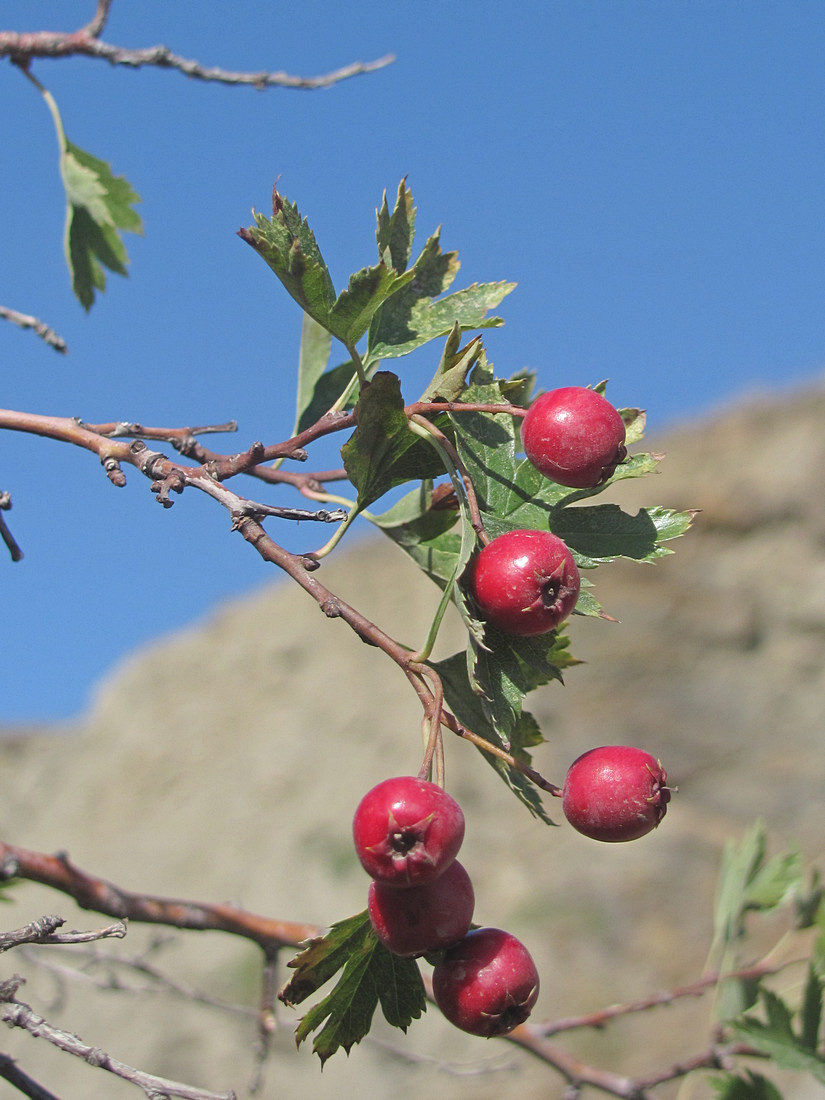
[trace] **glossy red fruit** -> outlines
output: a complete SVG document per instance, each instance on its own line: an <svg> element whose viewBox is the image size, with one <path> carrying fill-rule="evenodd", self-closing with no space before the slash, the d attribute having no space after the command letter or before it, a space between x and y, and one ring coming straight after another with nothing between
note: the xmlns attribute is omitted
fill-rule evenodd
<svg viewBox="0 0 825 1100"><path fill-rule="evenodd" d="M527 529L504 533L494 539L481 550L471 567L469 587L480 612L485 619L505 632L522 636L537 635L551 631L572 613L578 598L580 585L579 573L570 551L562 540L550 532Z"/></svg>
<svg viewBox="0 0 825 1100"><path fill-rule="evenodd" d="M457 859L438 878L424 885L401 889L374 881L370 883L368 898L368 910L371 922L379 940L394 954L413 957L444 949L462 938L470 927L474 909L474 893L469 874Z"/></svg>
<svg viewBox="0 0 825 1100"><path fill-rule="evenodd" d="M665 815L671 792L666 785L668 775L657 759L641 749L624 746L603 746L584 753L569 768L563 788L563 810L567 819L578 831L591 838L607 842L621 842L637 839L656 828Z"/></svg>
<svg viewBox="0 0 825 1100"><path fill-rule="evenodd" d="M607 480L626 455L624 422L615 408L599 392L581 387L564 387L541 395L532 403L523 419L521 430L522 445L529 460L541 473L563 486L577 488L594 488Z"/></svg>
<svg viewBox="0 0 825 1100"><path fill-rule="evenodd" d="M474 1035L489 1037L507 1034L528 1018L539 994L539 977L534 961L522 943L512 935L499 929L487 927L470 931L458 944L448 950L434 968L432 977L434 998L445 1017L457 1027Z"/></svg>
<svg viewBox="0 0 825 1100"><path fill-rule="evenodd" d="M376 880L397 887L417 886L433 880L445 871L454 860L463 840L465 827L464 815L458 803L437 784L409 776L386 779L367 792L357 807L353 821L353 836L357 854L366 871Z"/></svg>

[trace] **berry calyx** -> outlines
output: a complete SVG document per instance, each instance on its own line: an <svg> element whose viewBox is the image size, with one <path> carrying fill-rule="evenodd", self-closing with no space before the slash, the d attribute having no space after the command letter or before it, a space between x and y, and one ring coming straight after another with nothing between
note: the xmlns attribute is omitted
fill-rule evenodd
<svg viewBox="0 0 825 1100"><path fill-rule="evenodd" d="M588 751L574 761L567 773L562 793L564 814L572 826L587 837L606 842L620 842L633 840L647 834L657 827L665 815L672 791L667 787L667 773L656 758L641 749L625 746L603 746Z"/></svg>
<svg viewBox="0 0 825 1100"><path fill-rule="evenodd" d="M409 887L431 882L444 872L454 860L463 840L465 827L464 815L458 803L436 784L409 775L385 780L367 792L356 809L353 821L353 836L357 854L366 871L374 879L395 887Z"/></svg>
<svg viewBox="0 0 825 1100"><path fill-rule="evenodd" d="M594 488L604 483L613 473L616 467L626 456L625 440L626 434L625 424L616 409L597 391L581 387L564 387L540 395L530 406L522 421L521 432L522 445L529 460L542 474L563 486L575 488Z"/></svg>
<svg viewBox="0 0 825 1100"><path fill-rule="evenodd" d="M470 877L462 864L455 860L437 879L423 885L400 889L374 880L370 884L368 896L368 914L378 939L394 954L407 957L413 957L444 949L462 938L470 928L474 907L474 893Z"/></svg>
<svg viewBox="0 0 825 1100"><path fill-rule="evenodd" d="M448 950L435 965L432 978L435 1001L446 1018L457 1027L474 1035L489 1037L507 1034L528 1018L539 994L539 976L534 962L526 948L517 938L500 929L487 927L470 931L458 944Z"/></svg>
<svg viewBox="0 0 825 1100"><path fill-rule="evenodd" d="M580 584L579 573L569 548L558 536L546 531L526 529L507 532L495 538L482 549L471 566L469 587L481 614L488 621L505 632L522 636L538 635L553 630L572 613L578 599Z"/></svg>

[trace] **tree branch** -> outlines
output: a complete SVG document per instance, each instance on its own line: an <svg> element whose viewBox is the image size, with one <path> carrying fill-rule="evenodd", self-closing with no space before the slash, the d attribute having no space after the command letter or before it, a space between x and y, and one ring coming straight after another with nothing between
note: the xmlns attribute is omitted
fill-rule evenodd
<svg viewBox="0 0 825 1100"><path fill-rule="evenodd" d="M22 980L17 977L5 983L0 991L0 1018L10 1027L17 1027L27 1031L35 1038L42 1038L64 1052L77 1056L93 1067L104 1069L116 1076L136 1085L143 1090L147 1098L167 1097L182 1100L237 1100L236 1094L232 1091L217 1093L155 1076L122 1063L101 1049L90 1045L77 1036L56 1027L34 1012L30 1006L16 999L15 992Z"/></svg>
<svg viewBox="0 0 825 1100"><path fill-rule="evenodd" d="M41 1086L18 1067L13 1059L6 1055L0 1054L0 1077L8 1082L31 1100L60 1100L55 1095Z"/></svg>
<svg viewBox="0 0 825 1100"><path fill-rule="evenodd" d="M392 54L367 62L355 62L323 75L312 77L297 76L280 71L241 72L203 65L197 61L177 55L164 45L138 49L129 49L104 42L98 36L104 25L110 4L100 2L95 18L86 26L75 32L36 31L32 32L0 31L0 57L7 57L25 70L34 58L56 58L83 56L105 60L112 64L135 68L150 66L175 70L193 79L237 86L250 86L261 89L273 86L305 90L325 88L349 78L380 70L396 60Z"/></svg>
<svg viewBox="0 0 825 1100"><path fill-rule="evenodd" d="M0 880L19 878L40 883L72 897L81 908L91 910L123 920L165 925L188 930L225 932L245 938L270 951L284 945L297 946L320 933L316 926L280 920L256 915L228 904L212 904L134 893L85 872L73 864L65 853L51 855L35 852L0 842Z"/></svg>
<svg viewBox="0 0 825 1100"><path fill-rule="evenodd" d="M31 330L57 351L64 354L68 352L67 342L49 326L34 316L24 314L16 310L0 305L0 318L11 322L22 328Z"/></svg>

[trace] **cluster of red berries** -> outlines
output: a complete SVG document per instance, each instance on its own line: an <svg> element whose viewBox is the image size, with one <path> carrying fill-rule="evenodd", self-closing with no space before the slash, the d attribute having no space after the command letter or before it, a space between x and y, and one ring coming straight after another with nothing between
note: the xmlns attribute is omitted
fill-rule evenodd
<svg viewBox="0 0 825 1100"><path fill-rule="evenodd" d="M553 630L572 613L579 596L580 578L573 556L563 540L548 531L525 529L506 532L488 543L473 561L468 578L469 589L481 614L488 622L508 633L523 636L539 635ZM540 395L527 410L521 425L522 446L529 461L544 475L562 486L581 489L594 488L606 481L626 455L624 422L616 409L597 391L579 387L566 387Z"/></svg>
<svg viewBox="0 0 825 1100"><path fill-rule="evenodd" d="M353 833L358 858L372 879L368 894L368 912L376 937L393 953L406 957L430 956L433 962L433 995L441 1011L458 1028L485 1037L505 1034L527 1019L538 997L539 976L528 950L512 935L495 927L471 928L475 901L471 878L456 858L464 837L465 819L458 803L437 785L411 776L384 780L366 794L355 811ZM470 566L466 584L483 618L504 632L525 637L550 632L572 613L579 596L580 578L573 556L563 541L549 531L528 529L506 532L485 545ZM666 772L654 757L640 749L606 745L583 754L569 768L563 788L558 791L566 818L578 831L593 839L611 842L634 840L653 830L664 817L670 796ZM595 488L608 479L625 456L625 424L616 409L597 391L571 386L541 395L525 413L520 434L527 458L544 475L569 488Z"/></svg>
<svg viewBox="0 0 825 1100"><path fill-rule="evenodd" d="M357 807L352 824L357 856L372 879L368 894L368 914L378 939L394 954L408 957L435 956L432 979L434 999L447 1019L460 1029L485 1038L505 1034L528 1018L539 994L539 975L529 952L513 935L493 927L471 929L475 899L470 877L455 857L464 838L465 821L459 804L437 784L404 775L384 780L367 793Z"/></svg>

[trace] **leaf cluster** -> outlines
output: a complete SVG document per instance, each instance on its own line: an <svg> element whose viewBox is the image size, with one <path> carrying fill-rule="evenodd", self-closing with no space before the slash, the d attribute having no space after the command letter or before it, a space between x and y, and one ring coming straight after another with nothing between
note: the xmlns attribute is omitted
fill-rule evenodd
<svg viewBox="0 0 825 1100"><path fill-rule="evenodd" d="M768 857L765 825L758 821L739 843L727 843L721 867L714 910L714 937L711 954L722 977L716 1004L716 1014L731 1039L743 1042L782 1069L807 1073L820 1084L825 1084L825 1051L821 1027L825 1010L825 895L816 872L807 872L799 852L793 849ZM771 915L785 909L791 912L796 931L810 929L815 935L814 947L806 966L804 981L776 990L769 985L767 972L763 977L724 977L736 968L746 936L748 921L754 914ZM776 1085L758 1073L724 1075L713 1083L718 1097L727 1100L755 1097L767 1100L782 1100Z"/></svg>
<svg viewBox="0 0 825 1100"><path fill-rule="evenodd" d="M481 621L463 585L464 574L478 546L479 527L492 537L519 527L553 531L568 544L581 570L590 571L619 557L650 563L671 552L666 544L686 531L693 515L655 506L630 515L617 505L594 501L604 488L572 491L542 477L521 453L518 410L529 402L535 378L523 371L508 378L497 377L477 333L462 344L465 333L502 324L491 312L514 287L502 281L450 290L460 265L456 252L443 252L437 230L413 259L416 213L406 181L401 181L392 210L385 195L376 216L377 263L354 272L345 288L337 293L314 233L296 205L274 190L271 217L256 213L254 225L240 231L304 311L294 430L303 431L329 412L354 407L357 427L341 451L345 470L357 493L353 514L362 513L391 490L409 484L413 487L387 510L367 517L414 560L443 592L438 619L447 603L455 604L467 628L467 651L431 664L444 683L446 703L460 723L528 767L531 749L543 739L534 718L522 708L525 696L538 687L561 678L565 669L576 663L564 631L526 640L507 636ZM397 361L436 338L446 338L437 367L419 401L443 405L412 424L402 391L403 372L386 370L385 359ZM490 763L533 813L549 822L536 790L519 769L485 753ZM620 465L611 481L642 477L656 470L660 456L637 452ZM586 578L575 613L607 618ZM644 414L638 409L622 410L629 443L643 438ZM344 361L330 365L335 340L346 350Z"/></svg>
<svg viewBox="0 0 825 1100"><path fill-rule="evenodd" d="M390 1025L404 1030L426 1010L426 997L418 966L414 961L393 955L378 941L366 911L333 925L326 935L312 940L288 965L296 972L278 996L281 1001L291 1007L299 1004L319 990L340 971L340 976L333 989L302 1018L296 1032L298 1046L314 1032L313 1049L323 1063L341 1047L347 1052L369 1032L374 1013L379 1004L385 1018Z"/></svg>

